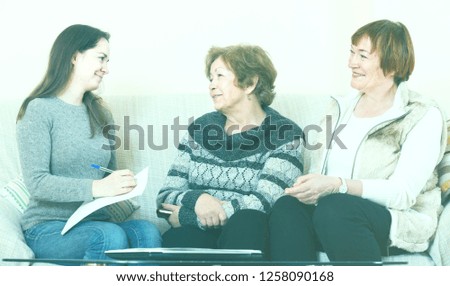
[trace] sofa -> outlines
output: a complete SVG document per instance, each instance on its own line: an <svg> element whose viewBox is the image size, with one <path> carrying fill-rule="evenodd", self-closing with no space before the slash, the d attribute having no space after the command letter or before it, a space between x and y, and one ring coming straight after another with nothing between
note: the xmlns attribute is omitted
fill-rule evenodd
<svg viewBox="0 0 450 286"><path fill-rule="evenodd" d="M205 94L195 94L131 96L104 95L103 97L112 111L118 130L116 143L118 147L117 154L119 168L127 168L136 173L149 166L149 175L147 187L143 195L134 199L134 204L128 210L120 209L119 219L138 218L150 220L157 225L161 232L166 231L169 226L165 220L157 218L155 198L164 181L167 171L175 157L177 140L184 134L187 125L194 118L213 110L209 95ZM23 98L13 98L9 97L1 100L0 122L2 122L0 148L0 163L1 167L0 178L0 250L0 258L33 258L33 252L26 246L19 224L21 214L26 206L27 200L27 194L20 177L20 165L15 136L15 120L18 110ZM303 127L316 122L324 111L327 96L323 95L307 96L278 94L272 106L282 114L292 119ZM382 261L399 261L406 262L410 265L430 265L441 264L433 260L428 252L384 257ZM25 262L10 262L0 261L0 265L30 265ZM319 259L323 261L327 261L326 253L318 253ZM450 213L447 207L446 213Z"/></svg>

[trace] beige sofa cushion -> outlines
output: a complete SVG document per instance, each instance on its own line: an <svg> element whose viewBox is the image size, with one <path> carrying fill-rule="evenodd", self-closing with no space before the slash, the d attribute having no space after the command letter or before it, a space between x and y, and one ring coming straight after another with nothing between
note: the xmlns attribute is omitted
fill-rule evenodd
<svg viewBox="0 0 450 286"><path fill-rule="evenodd" d="M123 95L104 95L105 100L112 110L118 129L118 163L119 168L128 168L136 173L140 171L146 166L150 167L148 186L143 196L136 198L141 208L133 213L132 217L147 219L157 224L161 231L165 231L169 227L165 220L156 217L156 194L162 186L168 170L176 154L176 138L183 136L185 131L181 125L188 125L190 118L196 118L208 112L213 111L213 106L206 90L204 94L188 95L150 95L130 97ZM0 131L0 161L2 169L0 173L0 180L1 186L20 175L19 163L15 135L15 119L21 100L16 98L2 100L2 110L0 118L3 125ZM325 104L328 100L327 96L289 95L280 94L276 96L272 107L285 116L295 121L303 128L318 121L325 111ZM20 213L8 202L0 197L0 258L9 255L28 257L32 254L23 242L19 225ZM412 265L426 265L433 264L428 262L412 263ZM416 258L424 258L417 255L410 255ZM408 257L400 259L409 261ZM11 252L14 247L17 251Z"/></svg>
<svg viewBox="0 0 450 286"><path fill-rule="evenodd" d="M177 138L181 138L185 134L187 125L194 119L206 113L214 111L212 102L207 92L203 94L189 95L149 95L130 98L125 96L110 96L104 97L112 112L118 129L117 134L119 139L116 143L118 150L118 167L131 169L135 174L149 165L149 181L145 194L137 199L141 207L132 217L147 219L155 223L163 233L169 227L165 220L156 217L156 196L164 181L167 173L176 155ZM296 122L302 127L317 122L324 109L324 103L328 101L328 97L320 96L277 95L272 106L278 111Z"/></svg>
<svg viewBox="0 0 450 286"><path fill-rule="evenodd" d="M18 154L16 139L16 131L15 129L16 125L15 120L22 100L12 97L1 99L1 105L0 120L1 124L0 133L0 164L1 168L0 177L0 187L6 185L10 180L19 176L20 172L20 164Z"/></svg>
<svg viewBox="0 0 450 286"><path fill-rule="evenodd" d="M104 97L114 116L115 122L118 128L117 134L120 139L116 141L117 149L118 169L126 168L137 173L149 165L149 175L147 188L143 195L136 199L141 208L133 214L132 218L143 218L155 223L162 232L169 228L165 220L156 217L156 194L162 186L168 170L176 154L176 138L184 135L183 125L189 124L189 118L196 118L203 114L212 110L212 106L208 95L202 96L151 96L146 96L129 98L125 96L111 97Z"/></svg>

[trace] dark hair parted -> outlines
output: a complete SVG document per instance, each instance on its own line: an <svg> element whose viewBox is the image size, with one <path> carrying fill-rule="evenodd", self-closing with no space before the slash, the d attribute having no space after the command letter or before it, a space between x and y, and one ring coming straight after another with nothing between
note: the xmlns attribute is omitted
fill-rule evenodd
<svg viewBox="0 0 450 286"><path fill-rule="evenodd" d="M246 88L253 85L255 78L257 81L256 86L253 92L261 106L268 106L272 103L275 96L274 88L275 88L274 84L277 74L277 72L267 53L260 46L246 45L233 45L235 46L221 47L212 47L207 54L206 59L205 73L208 78L210 77L210 68L212 64L216 59L221 58L225 63L233 72L237 79L236 85L241 88Z"/></svg>
<svg viewBox="0 0 450 286"><path fill-rule="evenodd" d="M110 35L108 33L87 25L76 24L68 27L59 34L54 43L50 52L48 67L43 79L25 100L22 104L17 117L17 121L23 117L26 111L28 105L34 98L46 98L56 96L66 88L71 76L73 69L72 59L77 52L81 53L96 46L100 39L104 38L109 41ZM108 123L108 119L106 109L101 98L90 91L86 91L83 97L83 102L87 108L90 122L91 134L93 136L104 126Z"/></svg>
<svg viewBox="0 0 450 286"><path fill-rule="evenodd" d="M372 44L372 52L375 51L378 53L380 60L380 66L385 76L394 72L394 82L398 85L402 82L408 80L413 71L415 63L415 58L413 44L408 30L401 22L394 22L387 20L377 20L379 21L372 22L358 29L351 37L352 44L355 45L364 37L368 37Z"/></svg>

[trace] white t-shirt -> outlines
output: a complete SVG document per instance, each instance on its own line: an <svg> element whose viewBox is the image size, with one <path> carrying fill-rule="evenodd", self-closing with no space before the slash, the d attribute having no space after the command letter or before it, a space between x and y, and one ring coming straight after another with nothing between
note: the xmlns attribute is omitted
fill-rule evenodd
<svg viewBox="0 0 450 286"><path fill-rule="evenodd" d="M350 178L351 176L354 159L358 148L366 134L375 126L383 121L384 116L380 116L369 118L358 118L352 114L346 125L339 134L339 138L346 148L343 148L334 142L330 151L326 170L328 175L336 176L346 178Z"/></svg>

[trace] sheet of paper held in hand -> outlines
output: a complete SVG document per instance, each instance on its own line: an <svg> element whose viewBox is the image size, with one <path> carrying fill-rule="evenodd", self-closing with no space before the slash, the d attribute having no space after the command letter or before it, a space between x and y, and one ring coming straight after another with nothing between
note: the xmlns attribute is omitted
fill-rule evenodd
<svg viewBox="0 0 450 286"><path fill-rule="evenodd" d="M148 179L148 166L144 169L135 176L137 184L135 188L131 192L121 195L110 197L106 197L98 198L90 202L85 203L80 206L72 215L68 220L65 225L61 233L63 235L79 222L86 217L97 210L106 206L138 196L142 195L146 187Z"/></svg>

